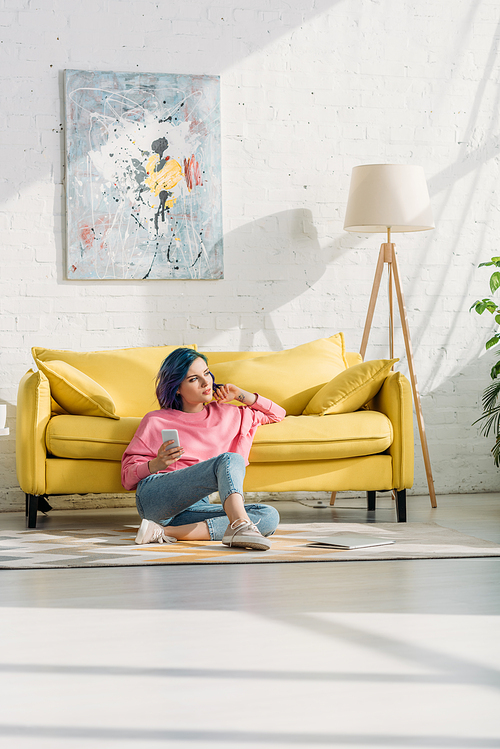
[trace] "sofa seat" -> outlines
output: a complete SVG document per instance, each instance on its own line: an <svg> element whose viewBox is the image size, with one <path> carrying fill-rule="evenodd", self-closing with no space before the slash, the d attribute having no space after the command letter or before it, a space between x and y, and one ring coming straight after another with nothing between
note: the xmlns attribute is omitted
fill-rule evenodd
<svg viewBox="0 0 500 749"><path fill-rule="evenodd" d="M391 422L384 413L363 410L351 413L322 416L287 416L282 422L261 426L257 430L249 457L250 461L259 463L338 459L378 454L388 449L393 442L393 431Z"/></svg>
<svg viewBox="0 0 500 749"><path fill-rule="evenodd" d="M141 417L122 417L118 420L89 416L59 415L51 418L46 431L46 446L49 454L56 457L74 459L86 459L116 461L120 461L124 451L132 439L141 421Z"/></svg>
<svg viewBox="0 0 500 749"><path fill-rule="evenodd" d="M383 413L372 411L362 411L353 413L324 416L288 416L280 423L264 425L258 428L250 455L250 462L269 463L289 461L326 460L378 454L389 448L392 442L393 434L391 422ZM131 440L140 422L138 417L123 417L118 420L88 416L60 415L50 419L46 433L46 446L50 455L60 458L119 461L126 447Z"/></svg>

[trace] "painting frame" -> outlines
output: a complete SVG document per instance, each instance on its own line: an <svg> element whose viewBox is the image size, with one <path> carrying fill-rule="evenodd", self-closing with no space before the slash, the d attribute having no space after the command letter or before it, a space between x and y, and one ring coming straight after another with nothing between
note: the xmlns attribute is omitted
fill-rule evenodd
<svg viewBox="0 0 500 749"><path fill-rule="evenodd" d="M66 151L66 279L71 280L211 280L223 278L222 183L221 167L220 77L210 75L93 71L66 69L64 80Z"/></svg>

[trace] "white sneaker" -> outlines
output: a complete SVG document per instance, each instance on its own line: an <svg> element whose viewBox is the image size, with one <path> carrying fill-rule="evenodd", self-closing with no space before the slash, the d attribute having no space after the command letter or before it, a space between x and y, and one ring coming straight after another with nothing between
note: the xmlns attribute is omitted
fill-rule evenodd
<svg viewBox="0 0 500 749"><path fill-rule="evenodd" d="M256 525L250 521L246 521L238 519L228 526L221 543L230 547L238 547L257 550L268 550L271 546L271 542L261 534Z"/></svg>
<svg viewBox="0 0 500 749"><path fill-rule="evenodd" d="M136 544L141 545L152 543L173 543L177 541L175 537L166 536L164 527L154 522L144 519L140 526L135 540Z"/></svg>

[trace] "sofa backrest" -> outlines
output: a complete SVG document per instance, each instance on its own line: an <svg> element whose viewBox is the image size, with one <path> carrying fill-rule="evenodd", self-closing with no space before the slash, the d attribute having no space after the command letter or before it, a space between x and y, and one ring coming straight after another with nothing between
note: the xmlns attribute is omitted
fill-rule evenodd
<svg viewBox="0 0 500 749"><path fill-rule="evenodd" d="M159 408L155 392L155 382L158 371L165 357L178 346L156 346L85 352L47 349L42 347L34 347L31 352L38 367L43 369L43 362L65 362L89 377L108 393L114 403L116 416L143 416L149 411ZM216 369L218 364L268 356L277 352L224 352L202 350L211 366ZM361 361L360 355L353 352L345 352L345 359L348 367ZM187 345L183 347L196 349L196 345Z"/></svg>

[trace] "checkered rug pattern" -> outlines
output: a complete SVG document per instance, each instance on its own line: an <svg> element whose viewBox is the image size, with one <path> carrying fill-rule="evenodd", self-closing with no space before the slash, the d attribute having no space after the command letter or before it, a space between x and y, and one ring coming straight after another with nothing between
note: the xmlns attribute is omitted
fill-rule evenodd
<svg viewBox="0 0 500 749"><path fill-rule="evenodd" d="M272 540L272 548L268 551L252 551L228 548L219 542L178 542L174 544L153 544L138 546L135 541L138 525L125 525L115 529L69 530L45 529L0 531L0 569L35 569L159 565L316 562L365 561L407 559L486 557L500 556L500 545L463 534L435 524L407 523L350 524L346 523L311 523L296 525L280 525ZM331 536L339 532L366 534L394 541L389 545L348 550L315 548L306 546L311 540L326 536Z"/></svg>

